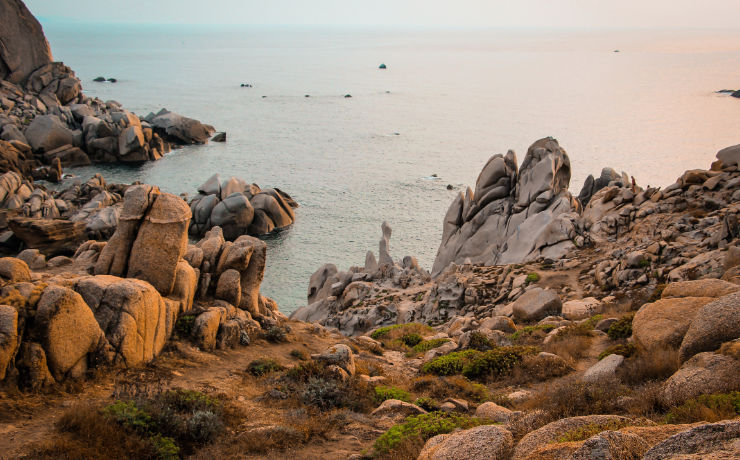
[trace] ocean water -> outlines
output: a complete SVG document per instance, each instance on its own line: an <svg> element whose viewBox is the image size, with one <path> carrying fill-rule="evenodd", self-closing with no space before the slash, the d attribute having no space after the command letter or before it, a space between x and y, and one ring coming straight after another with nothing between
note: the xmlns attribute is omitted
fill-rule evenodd
<svg viewBox="0 0 740 460"><path fill-rule="evenodd" d="M529 144L544 136L555 136L570 156L572 168L571 191L577 195L586 176L608 165L633 175L640 185L668 186L686 169L708 167L718 149L740 142L740 100L714 94L715 90L740 87L740 31L391 30L296 28L72 25L43 22L54 56L76 70L87 95L116 100L142 116L164 107L210 124L228 133L228 142L179 149L157 162L134 167L104 165L72 170L84 179L99 170L111 182L141 181L156 184L167 192L196 194L196 187L215 173L238 176L264 187L280 187L300 202L295 226L268 237L268 264L262 292L276 299L286 314L304 304L309 276L324 262L336 263L341 269L363 264L366 250L377 250L381 222L387 220L393 228L390 250L397 259L410 254L430 269L439 243L444 213L455 194L473 183L489 156L515 149L521 162ZM116 84L91 82L98 75L118 78Z"/></svg>

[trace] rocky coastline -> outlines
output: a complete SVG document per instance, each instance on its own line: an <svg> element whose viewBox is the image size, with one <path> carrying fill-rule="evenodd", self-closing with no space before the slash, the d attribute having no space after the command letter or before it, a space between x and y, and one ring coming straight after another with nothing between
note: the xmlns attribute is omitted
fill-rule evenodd
<svg viewBox="0 0 740 460"><path fill-rule="evenodd" d="M534 142L519 165L515 151L490 157L473 186L457 196L441 220L443 233L431 271L421 267L414 256L393 257L390 225L383 221L377 254L368 250L363 264L343 271L331 263L320 266L308 281L306 305L286 318L275 301L260 293L269 252L261 236L294 224L298 202L286 192L215 174L191 198L163 192L154 184L110 184L100 175L53 190L43 184L63 179L63 167L102 162L157 161L174 146L208 142L214 128L165 110L141 118L114 102L88 98L71 69L53 60L41 27L20 0L2 0L0 14L9 25L0 30L0 270L0 433L7 442L0 458L152 458L493 459L639 459L738 458L740 446L740 145L722 149L708 169L691 169L665 188L640 187L630 175L607 168L588 178L577 197L569 191L571 160L553 137Z"/></svg>

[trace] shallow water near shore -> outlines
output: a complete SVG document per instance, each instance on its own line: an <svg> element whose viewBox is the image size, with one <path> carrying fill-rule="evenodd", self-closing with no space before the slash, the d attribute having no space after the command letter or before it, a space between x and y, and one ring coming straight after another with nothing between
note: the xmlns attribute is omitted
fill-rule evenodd
<svg viewBox="0 0 740 460"><path fill-rule="evenodd" d="M54 56L76 70L88 95L118 101L141 116L164 107L227 131L228 142L188 147L173 152L160 161L139 166L99 165L68 170L84 179L98 171L110 182L140 181L158 185L166 192L191 194L214 173L238 176L264 187L280 187L300 202L295 225L266 238L269 248L263 293L276 299L284 314L304 305L309 275L324 262L336 263L340 269L363 264L366 250L376 250L383 219L392 225L391 253L397 258L414 254L423 266L430 268L440 241L443 215L455 194L473 183L489 156L514 148L521 163L528 146L540 137L555 136L570 156L572 169L571 191L577 195L585 178L607 166L632 174L640 185L669 186L685 169L708 168L717 150L740 142L740 101L712 91L740 87L740 31L552 31L356 30L342 29L83 26L43 22ZM118 78L116 84L92 82L99 75Z"/></svg>

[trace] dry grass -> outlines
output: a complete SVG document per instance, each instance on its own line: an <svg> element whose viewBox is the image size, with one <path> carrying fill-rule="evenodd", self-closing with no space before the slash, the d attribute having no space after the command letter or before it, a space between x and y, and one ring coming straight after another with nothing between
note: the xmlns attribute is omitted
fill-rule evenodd
<svg viewBox="0 0 740 460"><path fill-rule="evenodd" d="M122 429L116 422L104 416L99 407L85 405L71 408L60 419L57 425L58 432L48 439L38 444L25 459L98 459L103 460L112 458L127 459L157 459L157 453L151 443L134 434Z"/></svg>
<svg viewBox="0 0 740 460"><path fill-rule="evenodd" d="M513 370L510 381L516 384L522 384L532 382L541 382L566 375L573 370L566 362L554 359L544 359L536 355L528 355L523 357L522 362Z"/></svg>
<svg viewBox="0 0 740 460"><path fill-rule="evenodd" d="M619 413L621 410L618 399L629 391L617 381L609 382L585 383L576 377L566 377L546 387L533 397L517 406L517 409L530 411L540 409L546 412L554 419L585 415Z"/></svg>
<svg viewBox="0 0 740 460"><path fill-rule="evenodd" d="M443 400L450 397L455 398L463 398L473 401L482 402L489 399L490 396L486 387L482 384L474 383L462 376L455 376L443 377L431 375L425 375L415 378L411 383L411 389L420 395L433 398L439 400Z"/></svg>
<svg viewBox="0 0 740 460"><path fill-rule="evenodd" d="M647 382L664 380L674 373L679 367L678 353L676 349L669 348L648 353L641 350L638 350L636 355L626 359L620 367L618 372L621 381L630 386L641 385Z"/></svg>
<svg viewBox="0 0 740 460"><path fill-rule="evenodd" d="M584 357L588 354L593 339L590 335L572 334L567 334L563 335L559 335L545 346L546 351L556 354L565 360L569 365L573 366L580 359Z"/></svg>

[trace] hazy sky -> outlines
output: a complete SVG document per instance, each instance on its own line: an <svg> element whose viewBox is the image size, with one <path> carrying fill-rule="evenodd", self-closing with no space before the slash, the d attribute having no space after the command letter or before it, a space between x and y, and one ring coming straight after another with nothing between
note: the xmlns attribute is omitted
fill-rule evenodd
<svg viewBox="0 0 740 460"><path fill-rule="evenodd" d="M740 12L740 0L212 0L207 2L200 0L25 0L32 12L46 21L60 19L84 22L241 24L355 25L491 27L669 27L695 27L699 28L736 27Z"/></svg>

